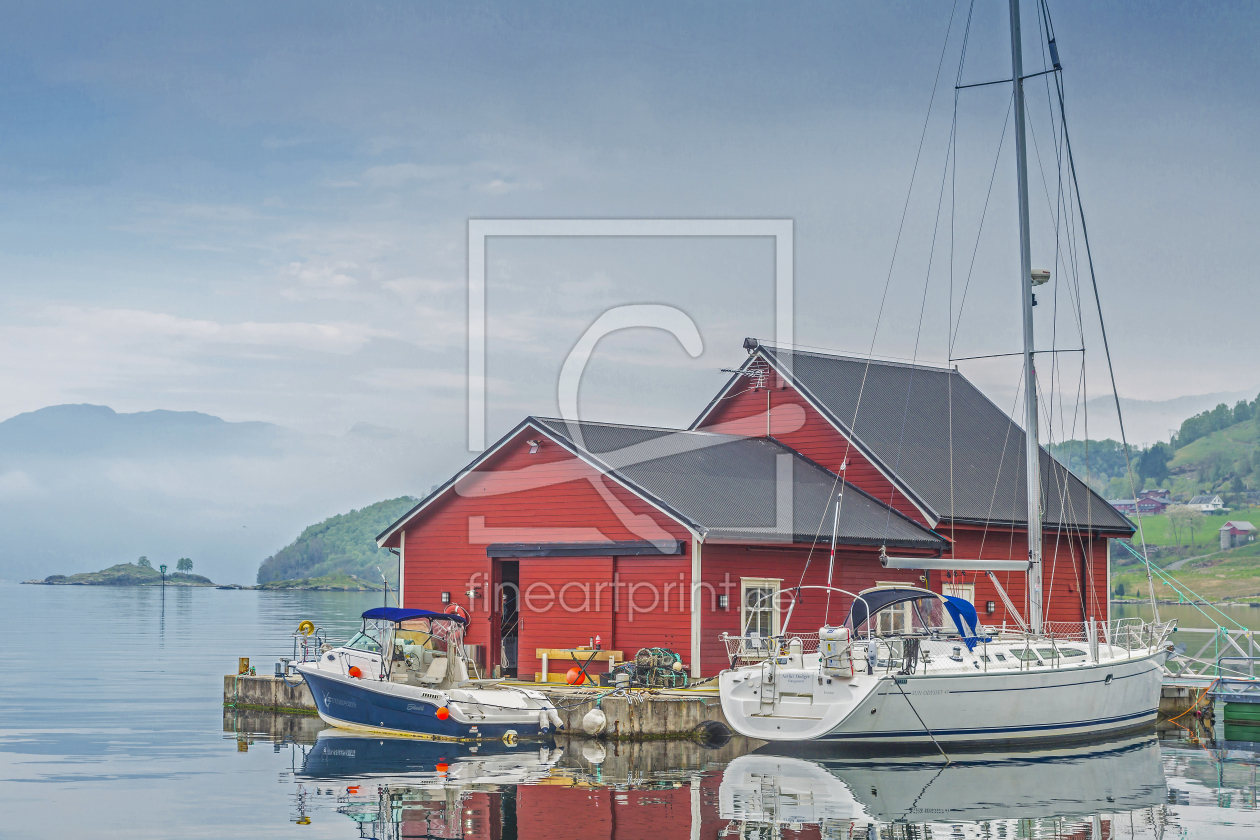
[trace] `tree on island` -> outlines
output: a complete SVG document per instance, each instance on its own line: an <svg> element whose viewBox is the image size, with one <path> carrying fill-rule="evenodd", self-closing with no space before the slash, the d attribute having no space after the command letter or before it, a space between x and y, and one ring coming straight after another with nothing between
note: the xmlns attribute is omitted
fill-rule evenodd
<svg viewBox="0 0 1260 840"><path fill-rule="evenodd" d="M190 573L193 568L193 561L187 557L178 559L176 567L178 572L185 573Z"/></svg>
<svg viewBox="0 0 1260 840"><path fill-rule="evenodd" d="M146 555L138 558L137 565L147 568L152 568L151 564Z"/></svg>

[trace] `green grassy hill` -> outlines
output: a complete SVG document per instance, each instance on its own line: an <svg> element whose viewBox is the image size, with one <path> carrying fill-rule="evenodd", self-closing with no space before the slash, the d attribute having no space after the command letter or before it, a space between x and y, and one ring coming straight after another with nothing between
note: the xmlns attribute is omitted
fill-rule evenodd
<svg viewBox="0 0 1260 840"><path fill-rule="evenodd" d="M417 503L412 497L400 497L331 517L304 530L295 541L262 562L256 579L259 584L341 575L354 575L362 581L379 581L378 567L388 578L392 587L397 585L397 560L390 552L376 547L375 537Z"/></svg>
<svg viewBox="0 0 1260 840"><path fill-rule="evenodd" d="M116 565L98 572L74 574L69 576L59 575L52 575L41 581L27 581L27 583L41 583L51 585L99 585L122 586L146 586L161 585L161 573L155 569L130 563ZM167 574L166 578L167 584L182 585L213 586L212 580L200 575L176 572Z"/></svg>
<svg viewBox="0 0 1260 840"><path fill-rule="evenodd" d="M1192 561L1182 568L1167 573L1176 580L1203 598L1217 602L1225 600L1248 602L1260 602L1260 543L1221 552L1219 551L1203 559ZM1145 571L1139 564L1112 571L1113 593L1120 585L1127 597L1146 597L1148 588ZM1172 588L1156 579L1155 590L1157 598L1177 600L1178 595Z"/></svg>

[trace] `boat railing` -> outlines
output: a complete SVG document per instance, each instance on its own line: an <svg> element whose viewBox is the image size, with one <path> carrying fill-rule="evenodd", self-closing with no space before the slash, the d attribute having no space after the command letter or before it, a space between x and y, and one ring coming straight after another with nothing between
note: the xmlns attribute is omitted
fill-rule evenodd
<svg viewBox="0 0 1260 840"><path fill-rule="evenodd" d="M793 633L783 635L761 636L757 634L737 635L721 634L721 638L726 648L728 658L732 668L759 663L768 659L789 656L792 652L792 640L800 640L802 655L815 654L819 649L819 637L817 632Z"/></svg>

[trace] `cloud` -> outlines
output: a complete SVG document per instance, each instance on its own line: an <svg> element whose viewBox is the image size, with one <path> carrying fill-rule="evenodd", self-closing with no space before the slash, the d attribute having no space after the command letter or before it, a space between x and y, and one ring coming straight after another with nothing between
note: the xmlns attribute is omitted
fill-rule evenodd
<svg viewBox="0 0 1260 840"><path fill-rule="evenodd" d="M371 167L363 173L362 180L370 185L380 187L395 187L414 180L434 180L451 174L455 171L454 167L430 165L421 165L413 163L401 163L397 164Z"/></svg>
<svg viewBox="0 0 1260 840"><path fill-rule="evenodd" d="M443 280L427 278L409 277L404 277L382 282L381 286L408 303L414 303L437 294L461 291L466 288L465 282L458 280Z"/></svg>
<svg viewBox="0 0 1260 840"><path fill-rule="evenodd" d="M331 261L319 259L313 259L305 262L291 262L280 271L282 275L297 280L299 284L305 287L317 289L344 289L353 286L358 282L356 278L346 273L345 270L357 268L356 264L346 261Z"/></svg>
<svg viewBox="0 0 1260 840"><path fill-rule="evenodd" d="M492 195L501 195L515 191L522 186L518 183L513 183L498 179L491 180L493 181L478 185L475 189L480 192Z"/></svg>

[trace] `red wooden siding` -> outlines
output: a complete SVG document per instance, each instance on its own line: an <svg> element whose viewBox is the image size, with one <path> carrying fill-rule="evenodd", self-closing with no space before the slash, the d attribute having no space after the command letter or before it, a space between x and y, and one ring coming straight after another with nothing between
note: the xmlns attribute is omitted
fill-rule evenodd
<svg viewBox="0 0 1260 840"><path fill-rule="evenodd" d="M541 669L541 662L535 651L540 648L574 648L588 645L593 637L600 636L605 649L614 649L613 609L616 593L613 587L614 559L609 557L585 557L581 558L527 558L520 560L521 620L518 648L518 676L528 680ZM552 661L551 670L567 670L573 664ZM594 677L601 667L593 663L588 672Z"/></svg>
<svg viewBox="0 0 1260 840"><path fill-rule="evenodd" d="M490 585L491 563L485 551L489 543L557 541L622 541L665 537L690 541L685 528L547 439L534 429L526 429L480 466L476 475L459 482L458 491L449 491L406 526L404 606L441 609L440 593L450 591L452 600L470 610L469 643L488 645L491 639L493 596ZM569 645L567 638L550 640L543 646L520 640L521 674L533 673L525 658L533 659L534 647ZM571 567L559 565L545 576L559 588L567 582ZM527 439L544 439L542 448L530 455ZM574 635L573 642L583 644L599 630ZM591 482L603 481L603 492L611 496L613 508ZM540 568L567 562L560 557L535 564ZM471 602L464 592L475 587L482 595ZM603 634L606 648L613 633L611 623ZM522 561L522 574L530 562Z"/></svg>
<svg viewBox="0 0 1260 840"><path fill-rule="evenodd" d="M701 663L704 675L711 675L730 666L720 636L723 631L734 636L740 634L740 578L781 578L781 589L791 589L801 581L809 549L772 549L733 545L706 545L702 552L703 571ZM856 593L881 581L893 581L919 586L919 572L882 569L876 551L838 551L832 586ZM795 608L788 630L815 632L826 620L826 593L819 590L803 590L804 601ZM826 585L829 551L820 545L814 552L803 581L803 585ZM839 624L847 614L852 598L833 592L830 611L831 624ZM729 609L723 611L717 607L717 595L728 594ZM781 600L781 615L785 620L790 600L785 596Z"/></svg>
<svg viewBox="0 0 1260 840"><path fill-rule="evenodd" d="M720 401L704 421L703 429L759 437L766 436L767 393L769 396L771 436L835 473L847 457L846 480L921 524L930 524L922 512L907 498L855 447L849 446L846 438L795 389L786 385L782 389L774 388L749 391Z"/></svg>
<svg viewBox="0 0 1260 840"><path fill-rule="evenodd" d="M617 582L622 584L613 634L617 648L630 658L641 648L666 647L680 654L685 665L689 667L691 662L689 597L691 577L690 550L688 546L688 554L681 557L619 557L616 564Z"/></svg>
<svg viewBox="0 0 1260 840"><path fill-rule="evenodd" d="M1046 621L1078 624L1091 617L1101 621L1107 619L1109 602L1106 583L1107 541L1102 537L1085 543L1092 559L1089 564L1083 563L1083 547L1079 537L1047 532L1043 539L1043 585ZM946 524L938 531L956 540L953 557L976 559L1022 559L1027 557L1026 535L1022 529L992 528L959 525L952 529ZM976 606L982 623L1001 626L1004 621L1015 624L987 575L983 573L933 571L931 575L932 589L939 592L941 582L974 584ZM1026 574L1020 572L997 572L996 578L1026 621L1028 617ZM985 614L986 601L994 601L995 613Z"/></svg>

